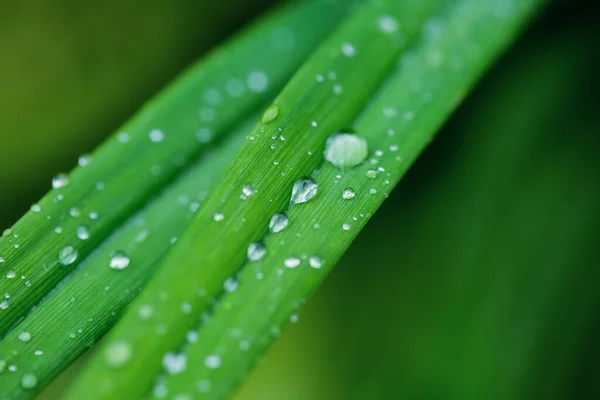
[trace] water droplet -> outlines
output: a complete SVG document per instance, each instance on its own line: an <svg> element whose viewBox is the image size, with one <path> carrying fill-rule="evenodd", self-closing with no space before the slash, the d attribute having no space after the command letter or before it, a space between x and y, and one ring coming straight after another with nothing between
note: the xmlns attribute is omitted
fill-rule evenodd
<svg viewBox="0 0 600 400"><path fill-rule="evenodd" d="M354 198L356 194L354 190L352 188L348 188L344 190L342 194L343 199L350 199Z"/></svg>
<svg viewBox="0 0 600 400"><path fill-rule="evenodd" d="M90 235L88 227L84 225L78 225L76 228L76 233L77 237L81 240L85 240L89 239Z"/></svg>
<svg viewBox="0 0 600 400"><path fill-rule="evenodd" d="M260 71L253 71L248 75L246 83L249 89L253 92L258 93L262 93L267 89L268 85L268 77L264 72Z"/></svg>
<svg viewBox="0 0 600 400"><path fill-rule="evenodd" d="M9 270L6 276L9 279L11 279L15 277L16 276L16 272L13 270Z"/></svg>
<svg viewBox="0 0 600 400"><path fill-rule="evenodd" d="M338 133L330 136L327 140L324 155L326 160L335 166L342 169L351 168L363 162L366 158L368 154L368 148L367 141L363 138L354 134L344 133Z"/></svg>
<svg viewBox="0 0 600 400"><path fill-rule="evenodd" d="M293 257L289 257L284 260L284 265L288 268L295 268L299 266L301 262L301 260L297 257L291 256Z"/></svg>
<svg viewBox="0 0 600 400"><path fill-rule="evenodd" d="M195 136L197 140L201 143L208 143L212 139L212 135L211 131L207 128L201 128L196 132Z"/></svg>
<svg viewBox="0 0 600 400"><path fill-rule="evenodd" d="M366 173L366 177L370 179L375 179L377 175L377 171L369 169Z"/></svg>
<svg viewBox="0 0 600 400"><path fill-rule="evenodd" d="M254 242L256 243L251 243L248 248L247 253L248 259L251 261L256 261L262 258L266 253L266 248L264 244L259 242Z"/></svg>
<svg viewBox="0 0 600 400"><path fill-rule="evenodd" d="M0 302L0 309L4 310L8 308L9 304L5 299L4 301Z"/></svg>
<svg viewBox="0 0 600 400"><path fill-rule="evenodd" d="M110 268L118 270L122 270L126 268L129 264L130 263L130 259L128 257L124 252L120 251L116 251L112 253L109 265Z"/></svg>
<svg viewBox="0 0 600 400"><path fill-rule="evenodd" d="M109 344L106 348L104 356L105 357L105 361L110 367L117 368L121 367L127 364L131 358L133 352L130 344L126 341L122 340L118 340Z"/></svg>
<svg viewBox="0 0 600 400"><path fill-rule="evenodd" d="M77 250L72 246L66 246L66 247L62 249L59 253L59 262L63 265L71 265L77 260L78 254Z"/></svg>
<svg viewBox="0 0 600 400"><path fill-rule="evenodd" d="M382 32L390 34L396 32L399 28L397 20L392 16L386 15L382 16L380 16L377 20L377 24L379 28Z"/></svg>
<svg viewBox="0 0 600 400"><path fill-rule="evenodd" d="M398 150L400 146L393 144L389 146L389 150L392 152L394 152Z"/></svg>
<svg viewBox="0 0 600 400"><path fill-rule="evenodd" d="M342 226L342 227L344 231L348 231L350 228L350 224L346 223L345 222Z"/></svg>
<svg viewBox="0 0 600 400"><path fill-rule="evenodd" d="M210 355L205 358L205 366L210 369L215 369L220 367L222 363L220 356L216 355Z"/></svg>
<svg viewBox="0 0 600 400"><path fill-rule="evenodd" d="M213 219L218 222L221 221L223 221L225 219L225 215L224 215L220 213L215 213L217 214L213 215Z"/></svg>
<svg viewBox="0 0 600 400"><path fill-rule="evenodd" d="M322 261L320 257L315 255L309 258L309 265L314 268L319 269L317 268L321 268L322 264Z"/></svg>
<svg viewBox="0 0 600 400"><path fill-rule="evenodd" d="M231 293L237 290L238 286L238 282L235 278L231 277L224 282L224 290L229 293Z"/></svg>
<svg viewBox="0 0 600 400"><path fill-rule="evenodd" d="M29 342L32 338L32 336L29 332L25 331L19 333L18 338L21 342L25 343Z"/></svg>
<svg viewBox="0 0 600 400"><path fill-rule="evenodd" d="M312 199L317 193L318 186L316 182L311 179L307 178L304 178L297 180L293 187L292 192L290 203L291 206L298 204L305 203Z"/></svg>
<svg viewBox="0 0 600 400"><path fill-rule="evenodd" d="M269 229L270 227L271 232L276 233L280 232L286 227L287 227L289 221L287 216L281 213L277 213L272 216L272 217L269 224Z"/></svg>
<svg viewBox="0 0 600 400"><path fill-rule="evenodd" d="M188 342L189 343L195 343L198 341L199 337L199 336L198 332L194 331L188 331L186 334L186 339Z"/></svg>
<svg viewBox="0 0 600 400"><path fill-rule="evenodd" d="M61 188L69 184L69 179L67 175L65 174L60 174L56 176L55 176L52 181L52 187L55 189Z"/></svg>
<svg viewBox="0 0 600 400"><path fill-rule="evenodd" d="M341 49L343 54L348 57L352 57L356 55L357 52L356 49L351 43L346 42L341 45Z"/></svg>
<svg viewBox="0 0 600 400"><path fill-rule="evenodd" d="M29 389L33 389L38 385L38 381L37 376L31 373L28 373L24 374L21 380L21 384L22 388L27 390Z"/></svg>
<svg viewBox="0 0 600 400"><path fill-rule="evenodd" d="M261 120L262 124L267 124L274 120L278 117L279 111L279 106L275 104L273 104L267 108L262 115Z"/></svg>
<svg viewBox="0 0 600 400"><path fill-rule="evenodd" d="M42 209L40 205L38 204L33 204L30 209L33 212L37 213L41 212Z"/></svg>
<svg viewBox="0 0 600 400"><path fill-rule="evenodd" d="M377 193L377 190L375 188L371 188L369 192L371 195L372 193L372 195Z"/></svg>
<svg viewBox="0 0 600 400"><path fill-rule="evenodd" d="M317 127L318 125L317 121L312 121L311 124L312 127Z"/></svg>
<svg viewBox="0 0 600 400"><path fill-rule="evenodd" d="M187 364L187 358L186 354L182 353L178 354L174 353L166 353L163 358L162 363L165 370L169 375L175 375L185 371Z"/></svg>
<svg viewBox="0 0 600 400"><path fill-rule="evenodd" d="M159 129L154 129L150 131L149 136L149 137L152 142L158 143L163 141L165 136L163 131Z"/></svg>
<svg viewBox="0 0 600 400"><path fill-rule="evenodd" d="M36 350L34 353L34 355L39 356L41 356L45 353L41 350Z"/></svg>
<svg viewBox="0 0 600 400"><path fill-rule="evenodd" d="M85 167L91 164L92 160L92 157L93 156L85 154L87 155L83 155L78 158L78 165L81 167Z"/></svg>
<svg viewBox="0 0 600 400"><path fill-rule="evenodd" d="M252 184L246 184L248 185L244 185L242 189L242 195L246 197L249 197L256 193L256 189L254 185Z"/></svg>
<svg viewBox="0 0 600 400"><path fill-rule="evenodd" d="M140 307L138 311L138 317L143 320L147 320L152 316L154 311L152 306L147 304L140 306Z"/></svg>

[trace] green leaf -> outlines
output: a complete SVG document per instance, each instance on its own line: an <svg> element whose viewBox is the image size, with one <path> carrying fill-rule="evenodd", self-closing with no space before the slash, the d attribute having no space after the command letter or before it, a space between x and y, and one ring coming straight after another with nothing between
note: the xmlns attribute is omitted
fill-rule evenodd
<svg viewBox="0 0 600 400"><path fill-rule="evenodd" d="M9 295L0 304L0 337L4 334L84 259L112 232L146 202L148 198L166 185L196 156L211 142L222 137L276 93L307 55L333 27L348 7L348 1L330 2L317 1L287 7L257 23L193 67L125 124L119 133L106 142L90 157L80 158L78 167L69 175L59 175L53 182L54 188L20 220L0 237L0 268L10 278L0 280L0 292ZM313 26L305 21L319 21Z"/></svg>
<svg viewBox="0 0 600 400"><path fill-rule="evenodd" d="M325 276L361 228L488 65L506 46L542 1L452 1L440 16L430 19L437 2L392 4L384 1L361 8L342 25L304 65L265 114L264 123L258 125L197 216L147 288L134 303L70 393L75 399L95 388L98 397L134 397L148 392L147 377L159 371L161 360L168 375L159 378L155 393L220 399L228 394L278 333L279 329ZM353 127L368 142L372 158L355 168L344 172L329 164L320 156L328 136L349 126L391 68L401 50L410 43L424 24L423 36L411 52L402 56L400 65ZM289 201L295 181L310 175L320 185L315 198L302 205ZM289 225L279 233L268 234L269 219L276 213L287 212ZM190 341L179 351L186 331L200 325L197 341ZM118 369L106 362L125 350L129 354ZM210 317L199 323L198 318L210 306L212 298L221 295ZM150 305L155 312L151 319L141 321L137 313ZM266 255L258 257L255 243L265 243ZM178 313L182 303L190 306L191 314ZM343 197L344 189L352 189L356 195ZM402 37L389 26L403 27ZM165 330L166 336L156 335L157 326ZM243 188L252 186L249 197Z"/></svg>

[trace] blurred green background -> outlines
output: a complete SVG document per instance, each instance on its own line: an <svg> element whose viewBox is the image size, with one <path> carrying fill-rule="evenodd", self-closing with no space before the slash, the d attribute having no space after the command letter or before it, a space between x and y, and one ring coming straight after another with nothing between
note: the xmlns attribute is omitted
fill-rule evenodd
<svg viewBox="0 0 600 400"><path fill-rule="evenodd" d="M597 10L582 0L553 3L515 46L480 83L369 224L327 280L235 396L236 400L415 399L600 399L597 339L600 335L599 247L600 237L600 104L594 84L600 65L600 30ZM0 228L8 227L49 188L52 175L72 168L78 155L93 148L184 67L266 7L269 1L164 1L110 0L89 5L69 0L1 3L0 24ZM43 397L55 398L69 380L68 372Z"/></svg>

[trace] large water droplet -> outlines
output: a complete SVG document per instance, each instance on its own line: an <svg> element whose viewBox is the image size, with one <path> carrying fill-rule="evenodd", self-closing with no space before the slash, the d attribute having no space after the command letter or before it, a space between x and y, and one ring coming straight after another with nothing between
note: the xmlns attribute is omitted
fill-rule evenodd
<svg viewBox="0 0 600 400"><path fill-rule="evenodd" d="M131 358L133 352L130 344L126 341L122 340L118 340L109 344L105 351L105 361L110 367L117 368L121 367L127 364Z"/></svg>
<svg viewBox="0 0 600 400"><path fill-rule="evenodd" d="M69 184L69 179L67 175L65 174L60 174L56 176L55 176L52 181L52 188L57 189L65 186Z"/></svg>
<svg viewBox="0 0 600 400"><path fill-rule="evenodd" d="M264 112L261 118L261 122L264 124L267 124L274 120L278 117L279 110L279 106L274 104L270 106L264 111Z"/></svg>
<svg viewBox="0 0 600 400"><path fill-rule="evenodd" d="M272 216L272 217L269 224L269 227L272 233L277 233L281 231L286 227L287 227L289 221L287 216L281 213L277 213Z"/></svg>
<svg viewBox="0 0 600 400"><path fill-rule="evenodd" d="M62 249L59 253L59 262L64 265L68 265L72 264L77 260L78 254L77 250L72 246L66 246L66 247Z"/></svg>
<svg viewBox="0 0 600 400"><path fill-rule="evenodd" d="M342 169L351 168L363 162L366 158L368 154L368 145L365 139L357 135L346 133L338 133L330 136L327 140L324 155L326 160L335 166Z"/></svg>
<svg viewBox="0 0 600 400"><path fill-rule="evenodd" d="M24 374L21 380L21 384L22 388L27 390L32 389L33 389L38 385L38 381L37 376L31 373L28 373Z"/></svg>
<svg viewBox="0 0 600 400"><path fill-rule="evenodd" d="M296 181L293 187L292 192L290 203L291 206L307 202L313 198L317 194L318 184L311 179L307 178L303 178Z"/></svg>
<svg viewBox="0 0 600 400"><path fill-rule="evenodd" d="M187 363L187 356L183 353L179 354L171 353L166 353L163 358L162 364L165 370L169 375L175 375L185 371Z"/></svg>
<svg viewBox="0 0 600 400"><path fill-rule="evenodd" d="M256 261L262 258L266 253L266 248L264 244L259 242L254 242L249 245L247 252L248 259L252 261Z"/></svg>
<svg viewBox="0 0 600 400"><path fill-rule="evenodd" d="M109 263L109 267L113 269L122 270L126 268L129 264L130 263L130 259L128 257L124 252L120 251L115 251L111 256L110 262Z"/></svg>

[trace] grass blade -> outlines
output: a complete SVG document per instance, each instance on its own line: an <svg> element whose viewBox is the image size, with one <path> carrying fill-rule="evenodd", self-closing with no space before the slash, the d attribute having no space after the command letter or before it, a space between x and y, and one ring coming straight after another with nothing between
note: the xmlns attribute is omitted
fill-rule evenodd
<svg viewBox="0 0 600 400"><path fill-rule="evenodd" d="M434 133L493 59L504 49L541 2L503 2L508 7L498 11L496 1L459 1L442 17L429 22L422 41L412 53L404 56L397 73L387 84L376 100L355 124L356 130L374 146L375 154L370 162L342 173L330 164L325 164L313 174L321 192L315 200L289 210L289 225L284 231L265 238L267 255L260 260L246 263L238 278L237 290L224 295L216 306L212 317L199 328L197 341L184 347L182 354L187 362L187 368L179 373L167 375L160 383L171 395L186 395L210 399L220 399L227 396L298 308L331 268L361 228L432 137ZM346 188L352 188L356 195L353 199L344 199L342 194Z"/></svg>
<svg viewBox="0 0 600 400"><path fill-rule="evenodd" d="M105 239L112 232L153 194L163 187L196 155L212 140L218 139L274 95L308 54L335 25L348 6L348 2L309 2L269 16L263 21L252 26L226 46L192 68L123 127L122 131L106 142L91 157L82 157L77 168L68 176L60 175L53 182L54 188L20 220L0 238L0 269L7 278L0 280L0 292L8 295L0 304L0 336L2 336ZM77 236L77 229L87 231L85 241ZM273 41L274 32L288 41ZM308 21L320 21L312 26Z"/></svg>
<svg viewBox="0 0 600 400"><path fill-rule="evenodd" d="M383 1L363 7L350 17L321 47L295 76L263 117L263 122L256 127L222 181L209 198L191 227L163 263L158 274L126 313L125 317L111 333L109 342L92 362L69 394L72 399L85 396L134 398L148 392L155 375L159 373L166 353L178 348L185 340L185 332L197 326L199 316L223 290L223 282L243 265L249 243L261 238L267 232L268 220L275 212L284 210L289 200L289 190L299 176L310 173L321 161L317 154L331 132L349 125L390 71L402 50L416 36L422 25L441 5L441 1L399 3L394 1ZM106 358L124 349L131 354L119 369L106 363ZM140 307L152 307L154 314L149 320L141 321L137 314ZM257 194L241 200L244 185L256 183ZM274 137L285 144L270 151ZM180 312L182 304L187 304L193 313L185 314ZM168 334L161 336L156 334L157 327ZM389 25L379 23L384 16ZM219 221L221 213L225 215L224 221Z"/></svg>
<svg viewBox="0 0 600 400"><path fill-rule="evenodd" d="M110 237L91 255L59 287L0 342L0 360L7 366L18 366L18 373L0 375L0 398L31 398L114 325L129 302L136 296L153 274L158 262L190 223L196 210L231 158L235 155L244 139L251 130L257 118L253 117L219 147L209 152L192 166L157 198L136 215L131 218ZM117 250L128 257L122 261L133 266L117 273L107 267ZM28 381L36 384L23 384ZM60 321L57 325L57 315Z"/></svg>

